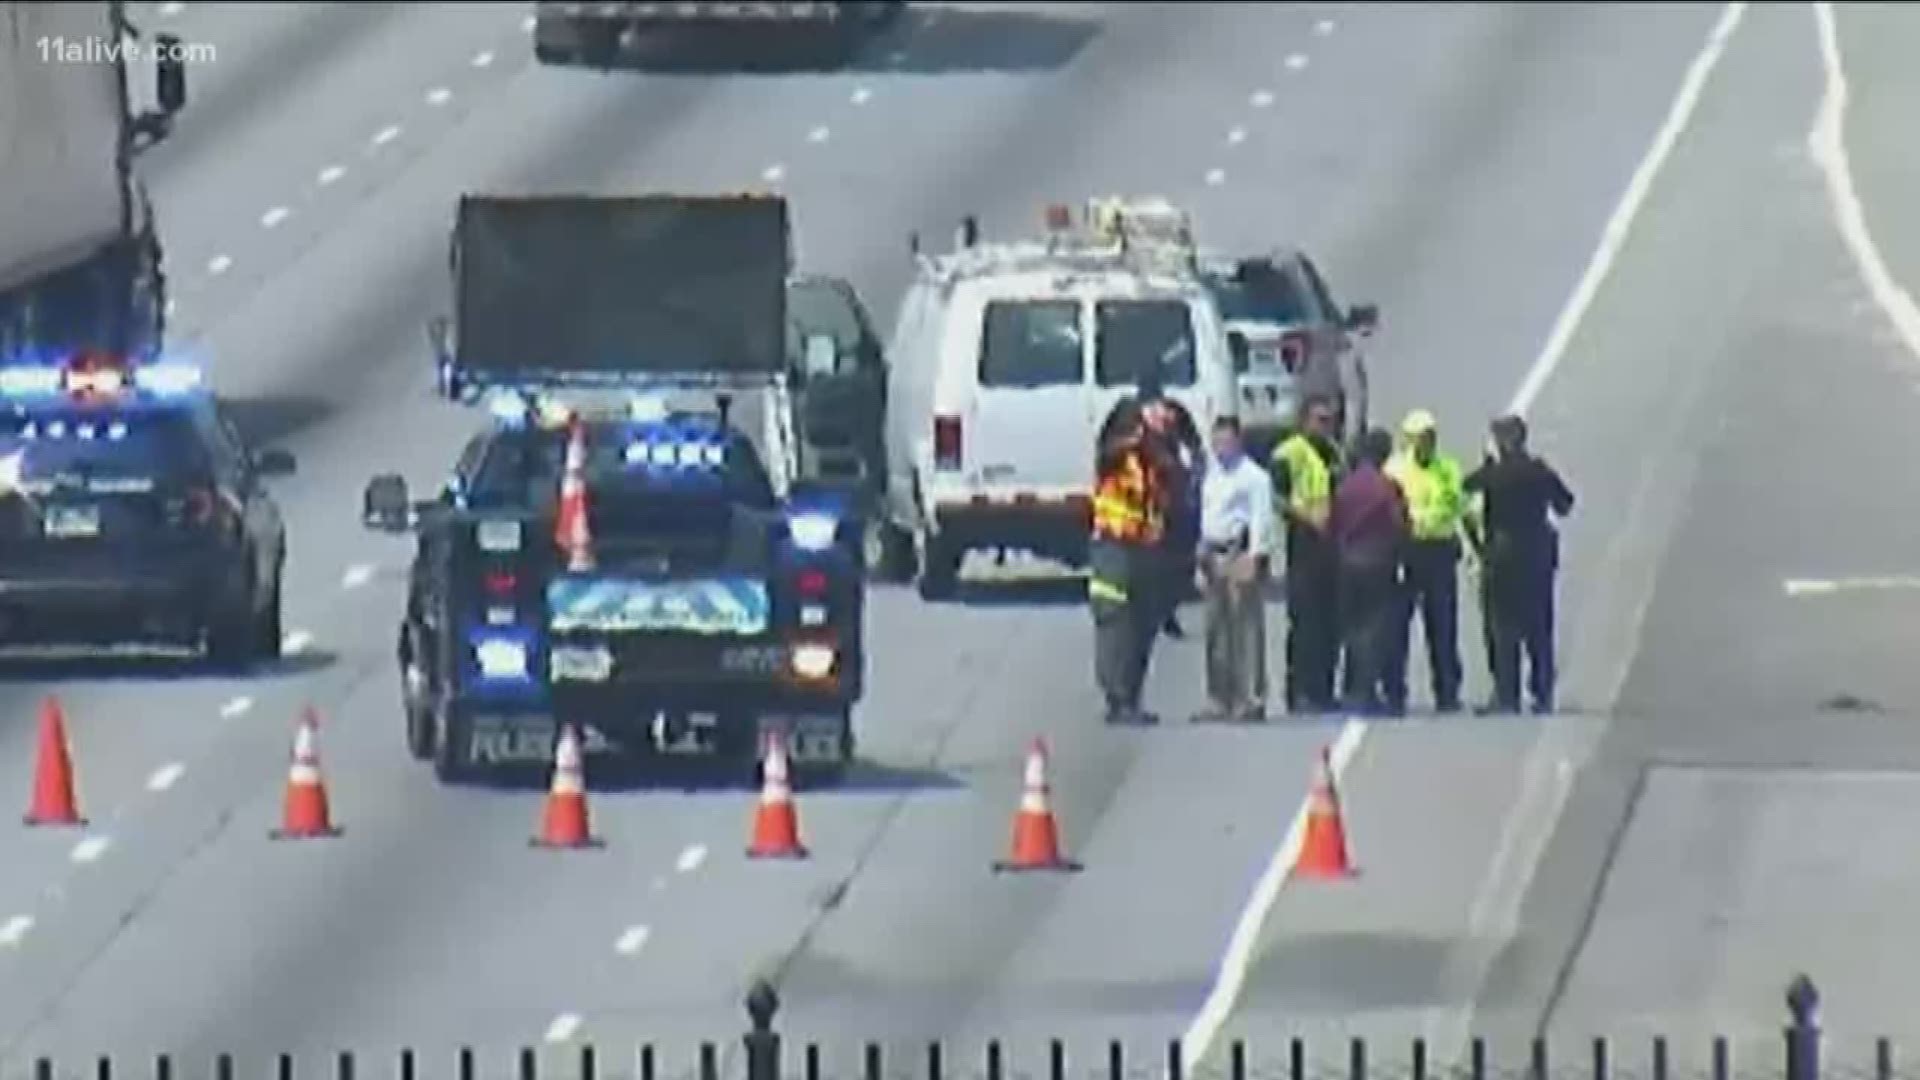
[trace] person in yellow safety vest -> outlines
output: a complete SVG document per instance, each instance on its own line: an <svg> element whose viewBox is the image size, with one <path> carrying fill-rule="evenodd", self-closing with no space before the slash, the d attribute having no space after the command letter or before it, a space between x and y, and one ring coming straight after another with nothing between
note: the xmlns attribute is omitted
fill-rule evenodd
<svg viewBox="0 0 1920 1080"><path fill-rule="evenodd" d="M1386 467L1387 474L1400 486L1411 516L1411 537L1402 556L1401 601L1384 681L1387 708L1393 715L1404 715L1408 699L1408 671L1412 625L1417 614L1422 626L1435 711L1446 715L1461 710L1462 668L1458 639L1458 579L1463 521L1467 503L1459 461L1439 449L1436 417L1427 410L1417 409L1407 414L1401 425L1402 444Z"/></svg>
<svg viewBox="0 0 1920 1080"><path fill-rule="evenodd" d="M1141 699L1153 647L1165 616L1162 548L1166 534L1165 466L1156 456L1155 438L1137 401L1124 398L1103 424L1097 451L1089 553L1089 603L1094 624L1095 678L1105 701L1107 723L1151 724L1157 719L1142 708Z"/></svg>
<svg viewBox="0 0 1920 1080"><path fill-rule="evenodd" d="M1326 713L1336 709L1335 676L1339 661L1338 558L1329 530L1333 494L1341 468L1341 454L1335 439L1336 410L1330 398L1315 394L1302 403L1300 426L1274 449L1270 471L1276 491L1276 503L1286 521L1286 600L1288 620L1285 690L1289 713Z"/></svg>

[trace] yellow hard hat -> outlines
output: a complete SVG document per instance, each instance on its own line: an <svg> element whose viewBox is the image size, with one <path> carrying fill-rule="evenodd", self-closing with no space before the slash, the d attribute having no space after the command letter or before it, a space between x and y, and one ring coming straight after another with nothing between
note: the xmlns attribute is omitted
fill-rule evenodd
<svg viewBox="0 0 1920 1080"><path fill-rule="evenodd" d="M1430 411L1423 409L1416 409L1405 415L1401 425L1401 432L1409 438L1433 433L1437 430L1437 419Z"/></svg>

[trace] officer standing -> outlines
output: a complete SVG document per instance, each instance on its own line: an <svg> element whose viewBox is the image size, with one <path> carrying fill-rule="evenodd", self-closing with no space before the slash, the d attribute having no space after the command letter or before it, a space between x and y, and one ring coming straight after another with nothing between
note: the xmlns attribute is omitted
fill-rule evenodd
<svg viewBox="0 0 1920 1080"><path fill-rule="evenodd" d="M1428 410L1413 410L1404 418L1400 431L1404 442L1387 465L1387 473L1399 486L1407 504L1412 533L1402 557L1401 597L1383 683L1388 711L1403 715L1408 701L1408 671L1412 624L1418 615L1426 645L1434 708L1443 715L1458 712L1461 706L1462 667L1458 640L1458 575L1466 497L1462 470L1455 458L1438 450L1437 420Z"/></svg>
<svg viewBox="0 0 1920 1080"><path fill-rule="evenodd" d="M1340 468L1340 451L1334 440L1335 408L1330 398L1314 394L1302 404L1300 427L1275 449L1271 471L1278 503L1286 523L1286 599L1288 619L1285 691L1289 713L1323 713L1335 710L1334 677L1339 658L1338 563L1329 530L1333 491Z"/></svg>
<svg viewBox="0 0 1920 1080"><path fill-rule="evenodd" d="M1166 615L1164 554L1166 465L1139 401L1131 397L1119 402L1103 423L1097 455L1089 553L1089 598L1095 630L1095 677L1105 700L1107 723L1152 724L1158 719L1142 708L1141 699L1152 647Z"/></svg>
<svg viewBox="0 0 1920 1080"><path fill-rule="evenodd" d="M1558 535L1549 515L1563 517L1572 511L1575 496L1555 469L1527 450L1527 426L1519 416L1505 416L1490 424L1495 452L1463 482L1466 492L1485 494L1485 583L1492 613L1494 693L1484 713L1514 713L1520 710L1520 664L1524 652L1533 711L1541 715L1554 711L1556 675L1554 650L1555 586L1559 555Z"/></svg>

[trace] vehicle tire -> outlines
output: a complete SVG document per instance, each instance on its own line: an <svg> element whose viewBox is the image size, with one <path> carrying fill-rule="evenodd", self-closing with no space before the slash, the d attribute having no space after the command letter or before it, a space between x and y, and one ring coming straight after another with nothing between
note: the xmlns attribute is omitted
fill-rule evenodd
<svg viewBox="0 0 1920 1080"><path fill-rule="evenodd" d="M239 602L222 610L216 610L204 632L206 659L217 669L238 671L247 668L254 662L258 644L255 608L258 585L250 581Z"/></svg>
<svg viewBox="0 0 1920 1080"><path fill-rule="evenodd" d="M923 536L916 546L919 554L918 592L922 599L932 601L952 599L957 590L960 565L965 552L938 538Z"/></svg>
<svg viewBox="0 0 1920 1080"><path fill-rule="evenodd" d="M915 572L914 543L912 535L884 518L869 519L866 527L864 541L864 553L869 573L878 579L890 583L903 584L912 580Z"/></svg>
<svg viewBox="0 0 1920 1080"><path fill-rule="evenodd" d="M403 650L399 669L402 691L402 706L406 744L411 758L422 762L434 760L438 743L438 730L433 714L429 684L421 661L417 644L409 639Z"/></svg>
<svg viewBox="0 0 1920 1080"><path fill-rule="evenodd" d="M284 637L283 598L283 570L276 566L270 594L264 606L253 615L251 636L253 640L251 661L256 664L276 662L282 658Z"/></svg>
<svg viewBox="0 0 1920 1080"><path fill-rule="evenodd" d="M430 714L433 733L432 761L436 778L441 784L452 785L464 783L474 775L474 768L465 760L465 725L445 702L439 702L432 706Z"/></svg>

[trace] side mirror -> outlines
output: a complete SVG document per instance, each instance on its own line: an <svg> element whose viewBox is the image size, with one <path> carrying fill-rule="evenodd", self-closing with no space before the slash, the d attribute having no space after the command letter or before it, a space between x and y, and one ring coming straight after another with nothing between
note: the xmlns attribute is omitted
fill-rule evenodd
<svg viewBox="0 0 1920 1080"><path fill-rule="evenodd" d="M1374 304L1359 304L1350 308L1346 322L1349 330L1365 334L1372 333L1378 326L1379 312L1378 306Z"/></svg>
<svg viewBox="0 0 1920 1080"><path fill-rule="evenodd" d="M1228 331L1227 338L1228 347L1235 374L1245 374L1250 368L1250 346L1247 338L1241 331Z"/></svg>
<svg viewBox="0 0 1920 1080"><path fill-rule="evenodd" d="M374 477L367 485L363 497L363 525L373 531L396 533L409 531L412 521L412 504L408 487L404 478L392 473Z"/></svg>
<svg viewBox="0 0 1920 1080"><path fill-rule="evenodd" d="M452 352L451 339L451 323L446 317L436 316L427 322L426 333L430 349L437 365L444 366L450 361Z"/></svg>
<svg viewBox="0 0 1920 1080"><path fill-rule="evenodd" d="M186 50L180 36L168 33L160 33L155 36L156 50L156 99L162 113L171 116L180 112L185 106L187 99L185 60Z"/></svg>
<svg viewBox="0 0 1920 1080"><path fill-rule="evenodd" d="M837 343L830 334L810 334L804 339L803 360L803 372L810 377L829 377L837 373L839 365L839 351Z"/></svg>
<svg viewBox="0 0 1920 1080"><path fill-rule="evenodd" d="M297 460L291 452L278 448L263 450L254 456L253 465L255 470L260 476L268 478L289 476L294 474L297 468Z"/></svg>

